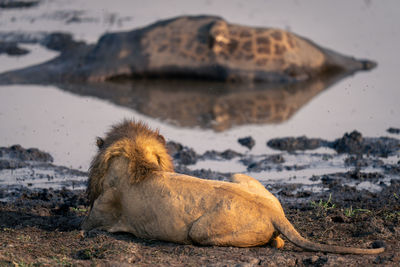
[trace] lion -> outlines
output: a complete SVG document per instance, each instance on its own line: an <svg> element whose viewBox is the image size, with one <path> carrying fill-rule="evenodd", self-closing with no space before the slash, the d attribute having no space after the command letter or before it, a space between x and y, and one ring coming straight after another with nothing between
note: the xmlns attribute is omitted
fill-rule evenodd
<svg viewBox="0 0 400 267"><path fill-rule="evenodd" d="M335 246L315 243L302 237L287 219L279 200L254 178L243 174L234 174L229 182L202 179L174 172L172 160L168 153L164 137L141 122L126 120L113 127L104 139L98 138L97 143L99 150L92 162L89 173L89 181L87 191L90 204L88 215L82 223L82 230L102 229L111 232L129 232L139 238L154 239L184 244L245 247L258 246L269 244L276 248L281 248L285 245L280 233L296 245L306 250L347 254L375 254L383 252L384 248L369 249Z"/></svg>

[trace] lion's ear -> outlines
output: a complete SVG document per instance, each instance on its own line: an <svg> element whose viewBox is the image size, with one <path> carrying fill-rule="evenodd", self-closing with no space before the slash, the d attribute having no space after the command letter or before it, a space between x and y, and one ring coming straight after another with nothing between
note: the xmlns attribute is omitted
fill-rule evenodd
<svg viewBox="0 0 400 267"><path fill-rule="evenodd" d="M166 145L166 141L164 137L162 135L158 134L157 139L164 145Z"/></svg>
<svg viewBox="0 0 400 267"><path fill-rule="evenodd" d="M102 138L98 137L96 139L96 144L98 148L98 149L102 149L104 145L104 140Z"/></svg>

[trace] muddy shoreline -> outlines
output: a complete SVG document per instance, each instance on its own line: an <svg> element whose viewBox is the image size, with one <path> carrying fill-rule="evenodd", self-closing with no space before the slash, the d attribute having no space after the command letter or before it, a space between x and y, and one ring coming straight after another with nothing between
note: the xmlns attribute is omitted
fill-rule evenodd
<svg viewBox="0 0 400 267"><path fill-rule="evenodd" d="M341 148L334 153L322 155L328 163L341 153L345 153L344 163L348 168L340 172L309 176L309 180L317 184L312 186L301 183L280 183L266 184L267 188L279 198L288 218L306 238L322 243L361 247L386 247L386 251L380 255L362 256L306 252L287 241L283 250L277 250L267 246L251 248L211 247L202 247L191 245L179 245L165 242L139 239L129 234L111 234L101 231L81 232L79 226L88 209L84 190L87 173L52 164L52 156L37 149L26 149L19 146L0 148L0 172L22 177L19 184L0 182L0 266L51 266L55 265L66 266L99 264L103 266L130 265L149 266L153 265L192 266L328 266L371 265L398 266L400 259L399 243L400 237L400 178L399 143L397 139L378 138L370 139L353 132L329 143ZM302 155L302 151L316 148L316 144L328 144L324 141L291 137L273 141L281 148L286 147L289 152L254 157L251 152L243 154L232 151L208 151L200 155L192 149L173 142L167 144L177 171L210 179L225 179L231 174L204 169L192 169L194 163L205 160L225 161L234 159L246 166L249 171L266 171L280 168L285 169L288 156ZM54 180L61 179L67 180L58 187L50 188L35 188L34 184L42 179L53 180L48 177L41 177L44 168ZM379 189L372 190L360 189L352 184L366 182L373 184ZM68 180L71 176L77 177L75 190ZM25 168L33 171L24 176L18 171ZM24 179L31 179L31 185L24 183ZM388 162L387 157L398 159ZM311 169L315 166L302 166Z"/></svg>

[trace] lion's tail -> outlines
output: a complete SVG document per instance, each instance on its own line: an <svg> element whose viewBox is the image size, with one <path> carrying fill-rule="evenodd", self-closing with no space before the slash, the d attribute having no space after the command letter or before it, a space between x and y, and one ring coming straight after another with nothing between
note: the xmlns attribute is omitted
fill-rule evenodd
<svg viewBox="0 0 400 267"><path fill-rule="evenodd" d="M304 249L311 251L323 252L345 254L377 254L383 252L385 248L366 249L360 248L346 247L330 245L315 243L306 239L302 237L285 216L281 216L273 223L276 229L293 243L298 246Z"/></svg>

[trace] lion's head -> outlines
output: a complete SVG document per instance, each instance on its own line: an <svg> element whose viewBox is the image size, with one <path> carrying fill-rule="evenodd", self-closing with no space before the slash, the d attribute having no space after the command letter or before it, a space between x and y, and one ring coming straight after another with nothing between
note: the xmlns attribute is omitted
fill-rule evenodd
<svg viewBox="0 0 400 267"><path fill-rule="evenodd" d="M151 130L145 123L128 120L124 120L123 122L116 125L107 133L105 138L97 138L98 151L91 164L89 171L89 180L87 192L91 207L96 199L103 191L103 187L104 177L113 158L122 156L129 160L129 168L130 182L133 183L139 182L147 177L151 171L162 171L173 172L173 163L167 151L164 137L160 135L158 130Z"/></svg>

